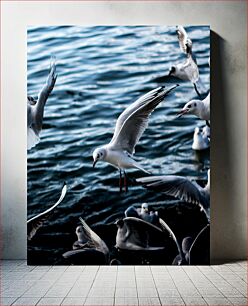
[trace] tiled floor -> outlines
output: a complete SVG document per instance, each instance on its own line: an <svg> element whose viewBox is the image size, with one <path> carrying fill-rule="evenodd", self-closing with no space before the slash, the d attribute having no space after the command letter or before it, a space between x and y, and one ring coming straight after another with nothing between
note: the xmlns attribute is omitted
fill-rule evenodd
<svg viewBox="0 0 248 306"><path fill-rule="evenodd" d="M25 261L1 261L1 300L0 305L23 305L27 306L36 305L148 305L196 305L247 305L247 262L241 262L223 265L203 266L134 266L85 266L27 266Z"/></svg>

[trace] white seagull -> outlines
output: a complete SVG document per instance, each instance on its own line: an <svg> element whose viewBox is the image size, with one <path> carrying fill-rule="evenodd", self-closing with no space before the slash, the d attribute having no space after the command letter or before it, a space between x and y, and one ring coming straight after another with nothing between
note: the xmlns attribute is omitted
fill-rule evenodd
<svg viewBox="0 0 248 306"><path fill-rule="evenodd" d="M169 75L176 77L184 81L189 81L193 84L196 91L199 96L200 96L200 94L196 86L196 83L199 79L199 70L197 64L196 59L192 51L192 45L193 45L191 40L188 36L183 26L179 25L178 27L177 25L177 32L179 43L180 48L182 52L186 55L186 60L182 63L172 66L169 72Z"/></svg>
<svg viewBox="0 0 248 306"><path fill-rule="evenodd" d="M169 89L165 89L164 87L159 87L149 92L141 97L133 103L121 114L117 120L113 137L110 143L94 150L93 155L93 168L98 161L103 161L108 163L119 170L120 176L120 191L122 191L122 169L124 172L124 184L126 192L127 190L127 181L125 169L135 168L147 173L150 173L142 168L132 157L135 151L135 147L148 125L148 120L150 115L158 105L169 93L179 85L176 85Z"/></svg>
<svg viewBox="0 0 248 306"><path fill-rule="evenodd" d="M67 186L65 183L64 186L63 186L59 200L51 207L45 211L33 217L27 221L27 236L28 240L31 240L36 233L39 228L43 226L43 223L49 219L51 217L54 212L55 208L62 202L66 194L67 190Z"/></svg>
<svg viewBox="0 0 248 306"><path fill-rule="evenodd" d="M194 150L201 151L199 150L204 150L210 147L210 142L207 134L207 130L205 133L204 130L198 127L196 127L194 132L192 148Z"/></svg>
<svg viewBox="0 0 248 306"><path fill-rule="evenodd" d="M28 150L35 146L40 140L39 136L40 130L41 132L42 127L44 108L47 100L54 87L57 78L56 71L56 67L54 61L51 65L50 70L46 83L39 94L37 102L33 97L29 96L27 98L27 148Z"/></svg>
<svg viewBox="0 0 248 306"><path fill-rule="evenodd" d="M186 103L182 110L178 113L178 117L180 117L186 114L192 114L203 120L206 120L207 124L208 125L209 125L208 121L210 120L210 92L205 99L201 100L192 100Z"/></svg>
<svg viewBox="0 0 248 306"><path fill-rule="evenodd" d="M80 217L79 219L81 223L76 229L76 233L78 240L73 243L73 250L67 252L62 255L65 259L70 259L73 261L79 259L83 264L86 258L92 258L94 256L98 256L98 260L102 262L103 256L105 264L109 264L109 250L105 242L88 226L84 220Z"/></svg>
<svg viewBox="0 0 248 306"><path fill-rule="evenodd" d="M181 176L175 176L171 175L165 176L154 176L139 178L135 180L140 183L149 189L165 193L167 195L175 197L185 202L195 204L199 206L204 212L209 221L210 191L210 170L208 170L208 182L204 188L199 185L194 181L190 181L190 180Z"/></svg>

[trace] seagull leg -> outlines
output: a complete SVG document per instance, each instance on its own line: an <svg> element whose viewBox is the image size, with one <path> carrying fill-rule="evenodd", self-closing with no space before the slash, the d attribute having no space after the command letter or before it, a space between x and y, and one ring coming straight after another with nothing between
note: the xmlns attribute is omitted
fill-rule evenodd
<svg viewBox="0 0 248 306"><path fill-rule="evenodd" d="M128 184L126 172L124 170L124 182L125 192L128 192Z"/></svg>
<svg viewBox="0 0 248 306"><path fill-rule="evenodd" d="M119 176L120 174L119 179L119 184L120 192L122 192L122 173L120 168L119 172Z"/></svg>
<svg viewBox="0 0 248 306"><path fill-rule="evenodd" d="M195 90L198 96L202 99L201 95L197 88L196 83L193 83Z"/></svg>

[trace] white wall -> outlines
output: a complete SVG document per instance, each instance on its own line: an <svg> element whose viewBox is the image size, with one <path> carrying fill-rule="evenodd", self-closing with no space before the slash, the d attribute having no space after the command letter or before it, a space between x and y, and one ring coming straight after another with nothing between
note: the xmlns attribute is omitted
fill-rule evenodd
<svg viewBox="0 0 248 306"><path fill-rule="evenodd" d="M3 248L2 257L7 259L21 259L26 258L26 29L27 25L72 24L88 25L103 24L161 24L165 25L188 24L205 24L210 25L213 32L212 47L212 83L211 158L212 170L211 185L211 255L213 260L225 260L246 258L247 245L246 241L247 225L246 197L247 175L246 157L247 149L247 131L246 127L247 113L247 60L246 56L247 34L247 14L246 1L135 1L131 2L111 1L42 1L5 1L1 3L2 9L2 36L1 54L2 72L1 79L2 83L1 112L1 221Z"/></svg>

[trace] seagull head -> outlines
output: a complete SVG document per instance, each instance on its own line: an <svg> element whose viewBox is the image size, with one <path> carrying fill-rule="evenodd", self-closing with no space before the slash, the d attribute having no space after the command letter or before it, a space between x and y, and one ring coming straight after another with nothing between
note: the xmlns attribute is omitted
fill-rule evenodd
<svg viewBox="0 0 248 306"><path fill-rule="evenodd" d="M170 69L169 74L167 75L172 76L170 75L174 76L176 72L176 67L174 66L173 65Z"/></svg>
<svg viewBox="0 0 248 306"><path fill-rule="evenodd" d="M124 222L123 219L118 219L115 223L115 224L118 228L122 228L124 226Z"/></svg>
<svg viewBox="0 0 248 306"><path fill-rule="evenodd" d="M84 236L84 229L82 225L78 225L80 226L77 226L76 230L76 234L78 238L78 240L82 240L82 239Z"/></svg>
<svg viewBox="0 0 248 306"><path fill-rule="evenodd" d="M194 131L194 137L199 136L203 133L202 132L201 128L197 127L196 127Z"/></svg>
<svg viewBox="0 0 248 306"><path fill-rule="evenodd" d="M104 159L106 155L106 149L104 148L98 148L94 150L93 155L93 168L95 167L96 163L100 160L104 160Z"/></svg>
<svg viewBox="0 0 248 306"><path fill-rule="evenodd" d="M196 100L192 100L185 104L185 105L181 111L176 115L179 117L180 117L188 113L189 114L197 114L199 109L199 102L202 102L197 100Z"/></svg>
<svg viewBox="0 0 248 306"><path fill-rule="evenodd" d="M141 207L141 213L148 213L149 209L149 207L147 203L143 203Z"/></svg>

